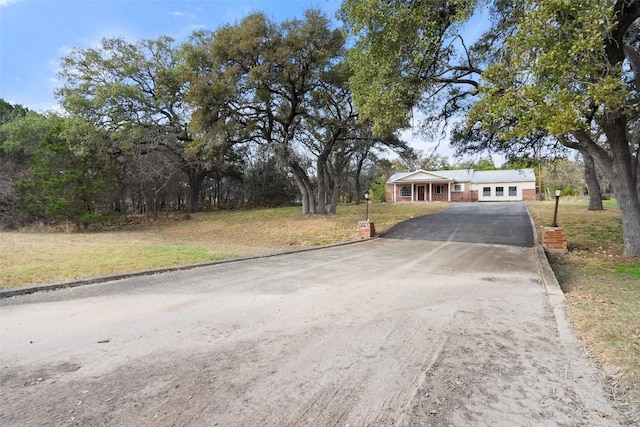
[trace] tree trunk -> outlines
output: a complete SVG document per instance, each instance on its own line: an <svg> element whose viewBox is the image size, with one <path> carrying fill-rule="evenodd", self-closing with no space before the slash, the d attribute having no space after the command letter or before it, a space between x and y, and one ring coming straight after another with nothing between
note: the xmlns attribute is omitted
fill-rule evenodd
<svg viewBox="0 0 640 427"><path fill-rule="evenodd" d="M335 214L337 213L337 206L340 200L340 193L341 187L344 183L343 177L344 177L347 168L350 161L350 150L343 149L339 151L334 151L330 161L327 164L327 170L332 189L330 213Z"/></svg>
<svg viewBox="0 0 640 427"><path fill-rule="evenodd" d="M288 161L297 186L300 191L303 211L302 212L303 215L314 214L318 213L314 195L313 188L306 173L304 171L295 161Z"/></svg>
<svg viewBox="0 0 640 427"><path fill-rule="evenodd" d="M592 147L590 153L606 175L612 187L619 206L622 221L624 246L623 257L627 258L640 257L640 198L638 194L637 179L637 166L632 159L627 138L626 116L615 112L607 112L603 121L602 127L605 132L610 150L610 158L604 150Z"/></svg>
<svg viewBox="0 0 640 427"><path fill-rule="evenodd" d="M302 210L302 214L305 215L309 214L309 197L304 184L301 180L296 172L292 168L292 172L294 179L295 183L299 190L301 195Z"/></svg>
<svg viewBox="0 0 640 427"><path fill-rule="evenodd" d="M189 193L188 204L187 208L189 212L196 212L198 205L198 199L201 185L203 178L203 174L198 171L194 170L190 168L187 172L189 185Z"/></svg>
<svg viewBox="0 0 640 427"><path fill-rule="evenodd" d="M319 157L316 162L317 166L317 177L318 185L317 189L318 195L317 208L317 212L321 214L326 214L326 199L327 185L325 169L326 169L326 164L325 166L326 159Z"/></svg>
<svg viewBox="0 0 640 427"><path fill-rule="evenodd" d="M596 166L593 158L586 150L582 150L581 152L584 162L584 177L589 197L589 201L588 210L592 211L599 210L603 210L601 187L599 183L596 171Z"/></svg>
<svg viewBox="0 0 640 427"><path fill-rule="evenodd" d="M640 257L640 205L634 185L627 179L616 180L616 176L620 176L623 172L620 167L614 167L611 179L613 189L617 199L621 215L622 222L624 247L623 252L623 257L627 258Z"/></svg>
<svg viewBox="0 0 640 427"><path fill-rule="evenodd" d="M334 178L332 184L332 192L331 196L330 213L333 214L337 214L337 205L339 200L340 190L340 180L336 178Z"/></svg>
<svg viewBox="0 0 640 427"><path fill-rule="evenodd" d="M158 190L155 188L152 189L153 193L153 216L154 220L157 220L158 218L158 208L157 204L158 194Z"/></svg>

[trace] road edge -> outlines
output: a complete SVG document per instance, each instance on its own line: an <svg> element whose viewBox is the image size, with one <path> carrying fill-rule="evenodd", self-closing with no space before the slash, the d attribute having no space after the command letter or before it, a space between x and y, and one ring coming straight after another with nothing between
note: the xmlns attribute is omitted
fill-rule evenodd
<svg viewBox="0 0 640 427"><path fill-rule="evenodd" d="M589 353L583 342L577 337L566 310L566 299L558 280L550 264L544 248L539 241L537 229L526 204L525 203L534 234L534 242L540 274L552 312L554 317L559 340L563 353L574 362L569 364L570 373L576 382L580 381L583 385L576 390L581 390L580 399L584 402L591 402L591 408L595 412L594 417L618 421L624 418L612 402L608 400L604 385L604 376L597 366L597 362ZM584 363L574 363L583 359Z"/></svg>
<svg viewBox="0 0 640 427"><path fill-rule="evenodd" d="M89 285L121 280L134 277L140 277L179 271L189 270L198 268L265 258L270 258L285 255L318 250L361 243L370 240L376 239L380 236L375 236L368 239L361 239L319 246L299 248L292 250L245 257L234 258L190 264L121 273L64 281L56 282L45 284L38 284L0 290L0 300L13 297L41 292L45 292L72 288Z"/></svg>

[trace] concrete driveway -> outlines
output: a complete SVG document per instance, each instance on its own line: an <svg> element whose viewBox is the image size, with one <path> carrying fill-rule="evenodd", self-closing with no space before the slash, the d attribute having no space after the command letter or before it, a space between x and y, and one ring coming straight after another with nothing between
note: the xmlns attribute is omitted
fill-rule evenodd
<svg viewBox="0 0 640 427"><path fill-rule="evenodd" d="M546 264L539 262L537 248L516 246L386 238L299 253L238 262L4 299L0 303L0 423L4 426L44 425L229 426L330 426L617 425L620 419L605 397L594 369L577 346L564 317L561 295Z"/></svg>

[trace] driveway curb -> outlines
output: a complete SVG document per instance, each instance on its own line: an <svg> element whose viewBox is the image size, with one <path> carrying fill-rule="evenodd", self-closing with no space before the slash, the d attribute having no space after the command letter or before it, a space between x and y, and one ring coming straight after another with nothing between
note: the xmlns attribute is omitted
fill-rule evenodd
<svg viewBox="0 0 640 427"><path fill-rule="evenodd" d="M368 240L377 239L379 235L369 239L361 239L327 245L295 249L295 250L245 257L176 266L114 274L89 278L57 282L46 284L40 284L8 289L0 290L0 300L12 297L41 292L51 291L107 282L120 280L134 277L138 277L180 271L189 270L197 268L238 262L250 260L268 258L335 247L350 245L364 242Z"/></svg>
<svg viewBox="0 0 640 427"><path fill-rule="evenodd" d="M551 267L543 247L539 241L537 229L529 211L528 207L525 202L525 207L530 220L533 233L534 243L534 247L537 252L537 257L541 274L547 293L547 294L559 296L561 301L564 301L564 294L554 273Z"/></svg>
<svg viewBox="0 0 640 427"><path fill-rule="evenodd" d="M548 298L550 306L554 316L560 343L562 344L564 352L575 360L578 360L580 356L584 356L590 363L591 359L586 355L581 344L575 335L573 328L570 323L565 308L565 295L549 262L545 251L538 238L538 234L528 208L527 208L534 232L534 239L540 273ZM594 378L598 377L597 370L590 365L584 366L577 366L576 368L581 371L581 375L588 375Z"/></svg>

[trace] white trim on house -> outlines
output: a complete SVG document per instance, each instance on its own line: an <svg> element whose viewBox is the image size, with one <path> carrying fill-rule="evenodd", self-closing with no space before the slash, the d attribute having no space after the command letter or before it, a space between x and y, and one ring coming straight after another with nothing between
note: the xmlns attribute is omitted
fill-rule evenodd
<svg viewBox="0 0 640 427"><path fill-rule="evenodd" d="M465 184L463 183L454 183L453 186L453 192L461 192L465 191Z"/></svg>

